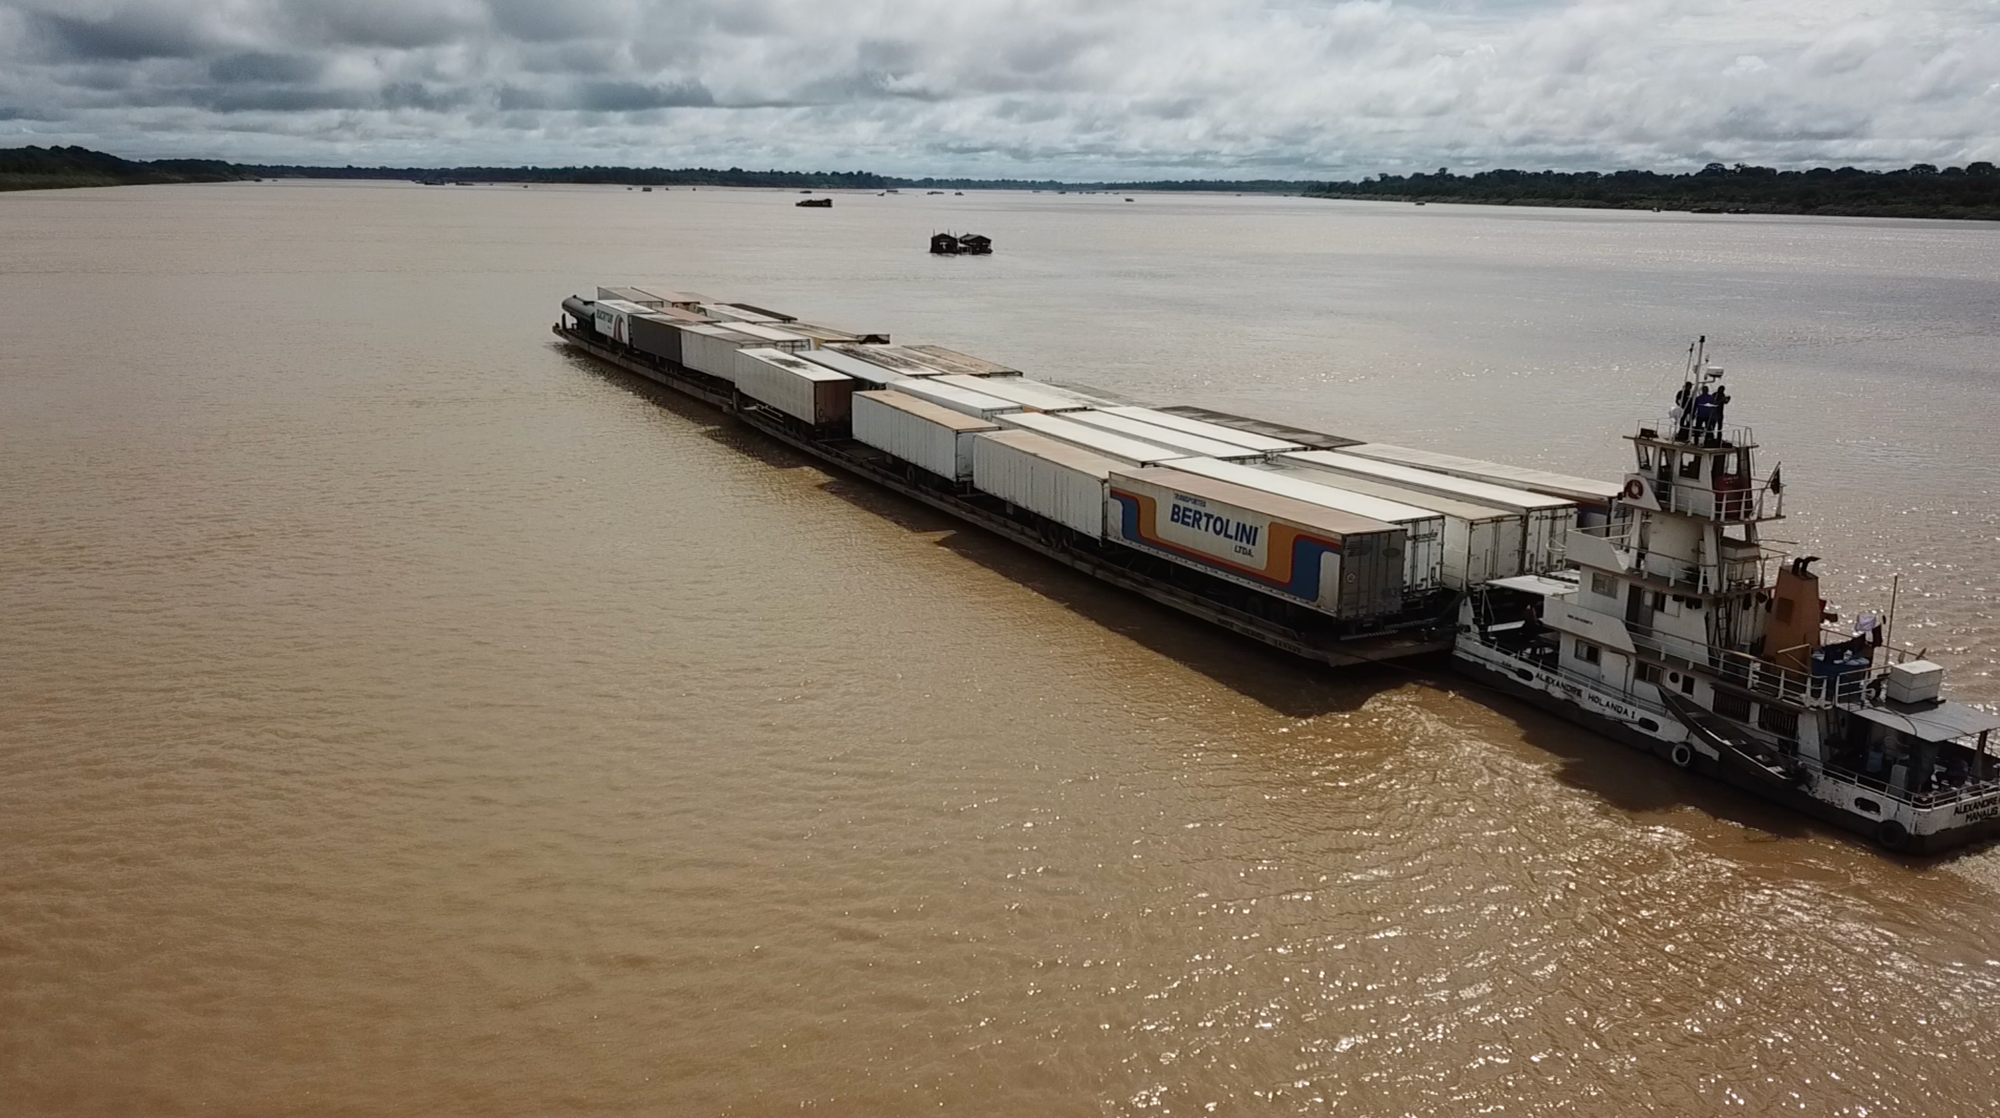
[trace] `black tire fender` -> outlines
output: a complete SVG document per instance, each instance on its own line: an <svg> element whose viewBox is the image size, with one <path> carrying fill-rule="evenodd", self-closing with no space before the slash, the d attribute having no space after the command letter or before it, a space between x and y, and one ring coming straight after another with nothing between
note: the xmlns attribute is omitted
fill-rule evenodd
<svg viewBox="0 0 2000 1118"><path fill-rule="evenodd" d="M1890 851L1900 851L1906 848L1909 842L1910 834L1906 827L1897 820L1890 819L1880 822L1875 831L1875 838L1878 844Z"/></svg>
<svg viewBox="0 0 2000 1118"><path fill-rule="evenodd" d="M1694 757L1694 750L1685 742L1673 744L1670 753L1669 759L1678 768L1687 769L1692 765Z"/></svg>

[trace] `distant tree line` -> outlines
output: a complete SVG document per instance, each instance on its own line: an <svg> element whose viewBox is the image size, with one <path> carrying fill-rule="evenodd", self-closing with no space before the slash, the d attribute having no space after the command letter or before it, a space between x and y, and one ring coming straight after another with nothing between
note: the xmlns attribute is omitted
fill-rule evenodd
<svg viewBox="0 0 2000 1118"><path fill-rule="evenodd" d="M2000 219L2000 175L1989 161L1942 169L1925 163L1887 172L1851 168L1781 171L1764 167L1712 163L1699 172L1675 175L1629 169L1610 173L1494 170L1459 176L1442 167L1435 174L1377 175L1358 181L1315 184L1284 180L1171 180L1083 183L1043 180L895 177L862 171L834 172L690 168L679 169L603 166L426 168L245 164L189 159L133 161L79 147L0 149L0 189L284 178L401 180L434 183L453 182L764 188L801 190L994 189L1061 191L1208 191L1297 194L1328 198L1753 213Z"/></svg>
<svg viewBox="0 0 2000 1118"><path fill-rule="evenodd" d="M678 169L607 166L523 167L470 166L445 168L236 164L215 160L131 161L80 147L0 149L0 189L281 178L397 180L437 183L451 182L736 187L814 190L951 189L1033 189L1053 191L1224 191L1296 194L1312 184L1297 180L1192 180L1097 183L1078 183L1044 180L949 178L905 178L862 171L834 172L691 168Z"/></svg>
<svg viewBox="0 0 2000 1118"><path fill-rule="evenodd" d="M1677 210L1697 212L2000 219L2000 175L1993 163L1981 161L1958 168L1919 164L1900 170L1870 171L1850 167L1782 171L1766 167L1712 163L1697 172L1671 175L1631 169L1612 173L1496 170L1456 176L1443 167L1433 174L1378 175L1356 182L1327 182L1305 192L1315 197L1407 201L1443 201L1488 204Z"/></svg>
<svg viewBox="0 0 2000 1118"><path fill-rule="evenodd" d="M81 147L26 147L0 150L0 190L164 183L231 181L257 177L252 173L218 160L189 160L131 161Z"/></svg>

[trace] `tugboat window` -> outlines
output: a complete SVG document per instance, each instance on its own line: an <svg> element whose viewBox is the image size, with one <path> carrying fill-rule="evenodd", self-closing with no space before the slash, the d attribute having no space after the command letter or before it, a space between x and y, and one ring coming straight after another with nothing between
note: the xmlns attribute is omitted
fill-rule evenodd
<svg viewBox="0 0 2000 1118"><path fill-rule="evenodd" d="M1636 677L1638 681L1656 685L1660 683L1662 673L1660 668L1656 665L1642 663L1636 666Z"/></svg>
<svg viewBox="0 0 2000 1118"><path fill-rule="evenodd" d="M1575 642L1573 654L1574 658L1592 664L1599 664L1601 660L1601 649L1597 646L1580 640Z"/></svg>
<svg viewBox="0 0 2000 1118"><path fill-rule="evenodd" d="M1594 594L1605 597L1615 597L1617 593L1617 582L1610 576L1600 572L1592 572L1592 590Z"/></svg>

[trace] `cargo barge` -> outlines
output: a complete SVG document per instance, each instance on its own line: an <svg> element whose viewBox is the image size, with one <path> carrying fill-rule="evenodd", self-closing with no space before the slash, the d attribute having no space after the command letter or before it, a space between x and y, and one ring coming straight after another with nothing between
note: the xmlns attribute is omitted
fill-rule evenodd
<svg viewBox="0 0 2000 1118"><path fill-rule="evenodd" d="M1103 536L1104 501L1114 473L1186 455L1080 425L1094 449L1035 435L1032 424L1062 414L1028 410L1021 397L1052 407L1090 407L1083 395L1028 381L1018 371L940 347L895 347L881 334L855 335L814 348L786 335L794 323L755 335L733 322L688 321L660 311L717 305L696 294L644 292L601 288L599 300L568 299L554 334L583 353L719 409L771 438L1119 588L1291 654L1335 667L1447 652L1458 594L1403 594L1399 575L1371 580L1359 559L1345 570L1320 558L1350 544L1309 505L1239 517L1239 531L1282 533L1294 550L1277 555L1271 572L1203 563L1204 549L1174 538L1194 533L1181 523L1140 524L1136 504L1151 495L1133 491L1132 546L1108 545ZM1397 548L1392 527L1352 517L1357 552ZM982 464L986 476L1013 479L1015 500L976 488L971 479ZM1370 593L1379 608L1351 609L1343 616L1316 606L1344 599L1351 605ZM988 380L981 391L963 383L975 372ZM638 304L619 295L641 295L657 305ZM1236 493L1244 502L1262 504L1257 494Z"/></svg>
<svg viewBox="0 0 2000 1118"><path fill-rule="evenodd" d="M1669 417L1637 426L1635 469L1615 483L1353 439L1191 407L1141 408L1025 377L1019 370L935 345L892 345L888 335L833 329L753 306L682 292L599 287L596 299L566 299L554 333L577 350L716 407L776 440L1103 581L1296 656L1338 667L1442 653L1463 673L1683 768L1706 773L1871 838L1892 851L1935 851L2000 834L2000 760L1991 749L2000 716L1942 698L1940 667L1885 640L1893 619L1862 615L1851 635L1835 629L1806 557L1784 567L1757 527L1783 515L1780 482L1755 479L1750 431L1721 425L1721 373L1691 348L1687 384Z"/></svg>

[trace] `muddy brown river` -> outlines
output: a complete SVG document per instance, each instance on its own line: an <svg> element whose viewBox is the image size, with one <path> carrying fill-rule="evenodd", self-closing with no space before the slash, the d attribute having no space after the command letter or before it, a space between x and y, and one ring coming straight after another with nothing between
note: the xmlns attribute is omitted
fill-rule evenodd
<svg viewBox="0 0 2000 1118"><path fill-rule="evenodd" d="M1815 555L1844 614L1899 598L1896 640L1931 649L1958 699L2000 703L1999 227L1962 223L1488 209L1211 196L859 195L802 211L787 193L286 182L0 195L0 1107L12 1115L267 1115L1989 1114L2000 1086L2000 851L1906 861L1493 695L1433 664L1327 672L1207 628L806 460L696 404L564 352L548 333L563 295L653 280L998 358L1055 381L1601 477L1624 472L1630 424L1665 408L1688 343L1704 332L1796 515L1769 532ZM992 258L930 258L928 233L949 227L994 237Z"/></svg>

